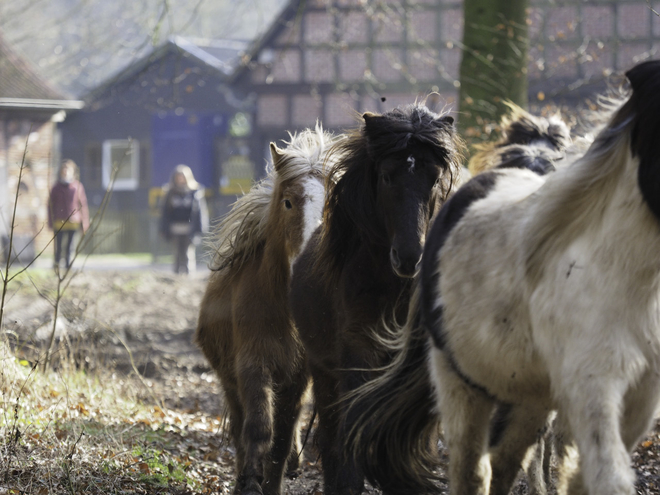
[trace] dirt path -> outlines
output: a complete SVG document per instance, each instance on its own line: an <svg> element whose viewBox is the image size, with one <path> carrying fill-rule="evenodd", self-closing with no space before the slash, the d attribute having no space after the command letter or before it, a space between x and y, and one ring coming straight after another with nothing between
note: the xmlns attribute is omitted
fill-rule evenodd
<svg viewBox="0 0 660 495"><path fill-rule="evenodd" d="M164 272L138 271L119 272L107 271L87 271L75 277L65 295L57 339L67 339L69 348L74 350L92 371L138 377L144 385L141 400L171 410L198 414L201 421L210 423L225 416L218 381L192 340L199 305L206 283L206 273L183 277ZM6 329L15 335L35 353L44 346L52 327L52 308L42 295L51 296L54 285L53 277L45 274L31 282L26 279L14 283L7 306ZM212 487L208 493L228 493L233 481L233 450L220 431L205 433L191 433L190 439L203 453L204 469ZM660 444L657 428L634 454L634 461L639 477L638 494L660 493ZM286 482L286 494L322 494L322 478L318 456L310 441L304 455L302 476ZM516 493L524 494L526 490L524 483L518 486ZM381 493L369 488L366 493Z"/></svg>

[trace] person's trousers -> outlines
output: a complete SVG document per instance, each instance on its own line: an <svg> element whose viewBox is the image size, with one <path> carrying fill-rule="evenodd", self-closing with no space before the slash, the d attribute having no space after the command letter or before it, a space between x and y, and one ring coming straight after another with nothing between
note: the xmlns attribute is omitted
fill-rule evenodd
<svg viewBox="0 0 660 495"><path fill-rule="evenodd" d="M196 264L195 247L191 242L189 235L174 235L173 240L175 244L175 258L174 269L175 273L180 273L187 274L195 271Z"/></svg>
<svg viewBox="0 0 660 495"><path fill-rule="evenodd" d="M73 242L73 238L76 231L74 230L61 230L56 233L55 244L55 254L54 265L59 267L62 254L64 254L65 268L69 268L71 263L71 257ZM64 253L62 251L64 243Z"/></svg>

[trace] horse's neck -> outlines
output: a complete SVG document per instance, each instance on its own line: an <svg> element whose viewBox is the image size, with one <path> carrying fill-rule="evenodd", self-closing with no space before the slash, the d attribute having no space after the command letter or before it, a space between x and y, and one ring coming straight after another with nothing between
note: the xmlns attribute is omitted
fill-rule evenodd
<svg viewBox="0 0 660 495"><path fill-rule="evenodd" d="M271 285L277 293L281 293L284 298L286 295L286 290L281 289L288 287L291 272L290 261L287 256L283 243L277 242L273 242L271 237L270 241L265 244L259 271L263 281Z"/></svg>
<svg viewBox="0 0 660 495"><path fill-rule="evenodd" d="M378 300L381 309L389 311L388 320L393 308L406 307L410 289L410 280L399 277L394 273L389 260L389 247L374 243L364 242L351 259L346 261L342 274L343 283L348 293L365 293Z"/></svg>

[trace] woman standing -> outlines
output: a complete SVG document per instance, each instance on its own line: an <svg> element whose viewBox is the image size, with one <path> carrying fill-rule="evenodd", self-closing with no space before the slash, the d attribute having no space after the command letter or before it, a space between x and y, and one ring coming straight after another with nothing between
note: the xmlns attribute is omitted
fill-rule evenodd
<svg viewBox="0 0 660 495"><path fill-rule="evenodd" d="M207 230L208 224L208 215L202 186L195 181L191 169L185 165L177 165L173 172L166 190L165 198L163 202L160 226L160 232L165 239L173 241L175 248L174 272L186 274L194 270L196 265L195 254L195 247L201 238L201 234Z"/></svg>
<svg viewBox="0 0 660 495"><path fill-rule="evenodd" d="M77 166L73 160L64 160L58 172L58 182L51 188L48 205L48 224L55 234L55 246L54 269L59 270L63 246L65 266L68 270L71 265L71 256L74 233L82 228L83 233L87 231L89 224L89 214L86 195L83 185L76 179L77 171Z"/></svg>

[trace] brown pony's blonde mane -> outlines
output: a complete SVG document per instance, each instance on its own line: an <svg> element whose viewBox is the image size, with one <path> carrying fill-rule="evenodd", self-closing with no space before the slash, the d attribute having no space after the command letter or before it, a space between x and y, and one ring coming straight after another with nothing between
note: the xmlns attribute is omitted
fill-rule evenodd
<svg viewBox="0 0 660 495"><path fill-rule="evenodd" d="M283 152L283 161L278 166L279 171L275 171L273 164L269 163L267 167L267 175L252 187L249 192L240 198L232 205L231 209L214 227L207 239L207 243L213 251L210 267L214 272L228 269L237 270L246 262L256 255L265 242L272 196L277 184L288 181L295 181L305 176L313 175L323 180L327 173L327 154L333 144L339 138L330 133L324 132L321 125L317 124L315 129L307 129L299 133L290 134L290 140Z"/></svg>

